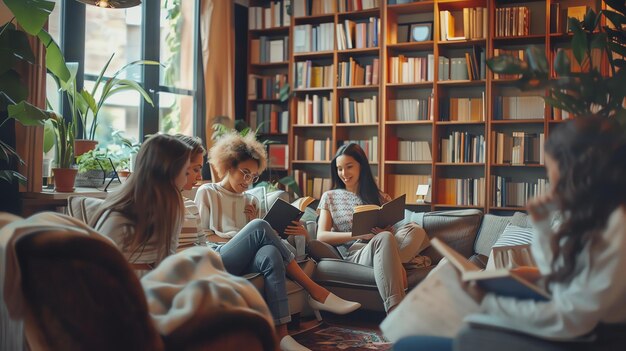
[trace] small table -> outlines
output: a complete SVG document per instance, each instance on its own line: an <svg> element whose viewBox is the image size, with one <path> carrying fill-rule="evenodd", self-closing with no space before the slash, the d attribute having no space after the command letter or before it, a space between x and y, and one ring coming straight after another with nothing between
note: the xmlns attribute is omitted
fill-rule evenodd
<svg viewBox="0 0 626 351"><path fill-rule="evenodd" d="M108 192L102 191L95 188L85 188L77 187L74 192L58 192L51 189L43 189L42 192L27 192L21 193L21 200L22 216L27 217L37 212L48 211L66 212L65 208L67 207L67 199L71 196L75 195L82 196L99 198L103 199L107 197Z"/></svg>

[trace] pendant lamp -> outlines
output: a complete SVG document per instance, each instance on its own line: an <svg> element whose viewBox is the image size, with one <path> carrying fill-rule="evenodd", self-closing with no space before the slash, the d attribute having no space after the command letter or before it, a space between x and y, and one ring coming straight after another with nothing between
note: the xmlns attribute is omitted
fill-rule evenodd
<svg viewBox="0 0 626 351"><path fill-rule="evenodd" d="M141 4L141 0L76 0L85 4L97 6L103 8L128 8L136 6Z"/></svg>

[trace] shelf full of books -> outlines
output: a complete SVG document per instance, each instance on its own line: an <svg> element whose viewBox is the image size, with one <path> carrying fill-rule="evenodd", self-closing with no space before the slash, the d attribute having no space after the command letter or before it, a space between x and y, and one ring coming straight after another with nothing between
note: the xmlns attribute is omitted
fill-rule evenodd
<svg viewBox="0 0 626 351"><path fill-rule="evenodd" d="M430 183L433 194L431 209L451 207L475 207L487 210L521 208L528 197L544 190L542 169L544 137L563 120L571 117L565 112L545 105L546 90L519 91L513 83L517 75L491 74L486 64L489 58L508 54L524 60L524 50L532 45L548 54L548 65L552 67L558 53L563 52L570 58L572 72L584 71L587 67L578 65L568 44L571 40L567 25L567 16L581 17L588 7L598 11L597 2L590 0L511 1L497 0L444 0L422 1L399 0L284 0L280 1L251 1L250 25L251 69L248 88L251 117L268 125L269 131L289 131L289 171L294 173L304 192L317 198L330 186L329 163L338 147L347 142L357 142L365 149L381 188L393 197L407 193L407 203L415 203L415 187ZM282 86L290 86L288 103L282 103ZM284 13L286 6L294 10ZM559 78L552 69L552 78Z"/></svg>

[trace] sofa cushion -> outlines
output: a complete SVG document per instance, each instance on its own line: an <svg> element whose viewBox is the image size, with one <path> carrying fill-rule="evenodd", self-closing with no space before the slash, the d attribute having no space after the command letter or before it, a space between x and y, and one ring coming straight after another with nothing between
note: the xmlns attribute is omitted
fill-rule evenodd
<svg viewBox="0 0 626 351"><path fill-rule="evenodd" d="M531 219L530 218L526 213L520 212L515 212L512 217L510 223L519 227L528 228L532 227Z"/></svg>
<svg viewBox="0 0 626 351"><path fill-rule="evenodd" d="M479 254L486 256L490 254L491 249L511 220L512 216L498 216L491 214L486 214L483 219L474 245L474 251Z"/></svg>
<svg viewBox="0 0 626 351"><path fill-rule="evenodd" d="M535 234L534 229L529 227L522 227L512 224L508 224L496 242L492 247L500 247L511 246L526 245L531 243L532 239Z"/></svg>
<svg viewBox="0 0 626 351"><path fill-rule="evenodd" d="M423 214L423 227L430 238L438 238L443 241L464 256L469 258L473 253L474 242L483 216L482 211L475 209L466 209L464 210L457 210L428 212ZM429 247L421 254L431 257L433 264L438 263L442 257L433 247Z"/></svg>

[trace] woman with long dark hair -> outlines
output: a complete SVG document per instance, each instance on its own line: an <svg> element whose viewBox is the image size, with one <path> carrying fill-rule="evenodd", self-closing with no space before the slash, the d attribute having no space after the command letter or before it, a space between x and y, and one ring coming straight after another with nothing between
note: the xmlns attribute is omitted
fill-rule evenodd
<svg viewBox="0 0 626 351"><path fill-rule="evenodd" d="M511 350L535 349L548 350L621 350L626 341L626 280L623 275L626 264L626 131L613 119L595 118L578 118L558 126L550 135L545 147L545 164L551 187L551 193L530 200L526 208L533 221L536 233L531 246L532 253L541 274L545 278L543 285L551 292L552 298L548 301L521 300L485 293L473 285L462 286L480 305L482 314L469 316L469 320L498 328L466 328L454 341L454 350L496 350L505 342ZM424 337L412 337L400 341L393 349L404 350L417 350L426 345ZM555 214L559 220L553 226ZM515 331L506 333L502 328ZM450 349L453 341L448 341Z"/></svg>
<svg viewBox="0 0 626 351"><path fill-rule="evenodd" d="M355 206L369 204L380 205L391 200L389 196L380 191L372 174L368 160L362 148L357 144L351 143L340 147L331 163L332 190L326 192L322 195L318 209L320 213L317 236L317 240L335 246L343 259L353 262L373 267L377 286L387 312L391 311L404 298L407 285L406 272L402 264L410 262L422 250L428 246L428 239L424 230L415 223L406 224L396 231L393 227L385 228L375 228L372 233L352 233L352 218ZM316 247L313 242L310 247Z"/></svg>

